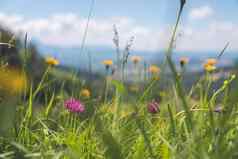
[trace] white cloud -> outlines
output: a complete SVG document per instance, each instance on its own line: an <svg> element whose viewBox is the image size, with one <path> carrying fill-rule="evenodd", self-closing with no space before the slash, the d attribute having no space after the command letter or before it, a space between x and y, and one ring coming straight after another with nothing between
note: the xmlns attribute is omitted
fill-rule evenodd
<svg viewBox="0 0 238 159"><path fill-rule="evenodd" d="M39 19L27 19L23 16L2 14L0 12L0 23L17 33L22 32L28 32L29 35L44 44L50 45L54 45L62 47L70 47L74 46L79 47L81 44L86 22L86 19L71 13L67 14L58 14ZM147 51L155 51L163 49L168 46L168 41L171 35L171 27L169 28L165 27L153 29L142 25L138 25L134 20L126 17L113 17L109 19L91 19L86 44L92 46L108 46L113 47L112 37L113 39L113 24L116 24L118 28L121 44L122 47L131 36L135 36L135 41L133 47L134 50ZM180 30L182 31L182 37L178 38L176 49L180 51L188 50L193 51L221 50L225 43L229 41L232 50L238 50L238 45L235 44L238 42L238 25L230 22L222 22L214 21L204 28L195 28L189 25L187 26L180 26Z"/></svg>
<svg viewBox="0 0 238 159"><path fill-rule="evenodd" d="M213 21L205 28L196 29L189 26L185 27L184 25L183 30L183 36L179 39L177 47L178 50L201 51L205 51L214 50L221 51L227 42L230 42L229 50L238 50L238 44L237 46L238 38L238 25L234 24L230 22L223 22Z"/></svg>
<svg viewBox="0 0 238 159"><path fill-rule="evenodd" d="M207 6L203 6L198 8L194 8L190 11L189 16L189 18L193 20L199 20L207 18L213 15L214 13L214 11L211 7Z"/></svg>
<svg viewBox="0 0 238 159"><path fill-rule="evenodd" d="M58 14L50 16L46 18L40 19L26 19L23 17L16 15L12 15L0 14L0 23L16 32L27 32L34 38L38 39L43 43L49 45L56 45L64 47L80 46L85 28L87 20L86 18L82 18L74 14L70 13L68 14ZM163 38L164 34L162 31L154 31L146 27L138 25L131 19L126 17L115 17L108 19L91 19L86 43L89 45L101 45L112 46L113 30L113 24L117 25L119 32L120 40L122 44L121 46L125 45L128 40L131 36L135 36L135 43L132 49L139 50L145 50L152 51L163 47L163 43L158 43L158 37Z"/></svg>

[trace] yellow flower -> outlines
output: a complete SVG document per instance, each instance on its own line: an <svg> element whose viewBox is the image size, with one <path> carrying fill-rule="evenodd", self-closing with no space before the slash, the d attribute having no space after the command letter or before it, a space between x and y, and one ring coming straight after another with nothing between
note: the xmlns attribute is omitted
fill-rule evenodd
<svg viewBox="0 0 238 159"><path fill-rule="evenodd" d="M111 60L104 60L102 63L104 64L106 68L108 68L113 65L113 61Z"/></svg>
<svg viewBox="0 0 238 159"><path fill-rule="evenodd" d="M131 59L131 61L135 64L139 63L142 59L140 56L132 56Z"/></svg>
<svg viewBox="0 0 238 159"><path fill-rule="evenodd" d="M211 72L215 70L216 68L215 64L216 65L217 64L217 60L213 58L208 58L210 59L207 59L204 65L204 69L208 72Z"/></svg>
<svg viewBox="0 0 238 159"><path fill-rule="evenodd" d="M183 66L189 62L189 58L187 57L181 57L179 61L180 61L180 65Z"/></svg>
<svg viewBox="0 0 238 159"><path fill-rule="evenodd" d="M47 57L45 60L46 63L51 66L55 66L59 65L59 62L56 58L52 57Z"/></svg>
<svg viewBox="0 0 238 159"><path fill-rule="evenodd" d="M83 89L80 93L80 95L86 98L89 98L91 95L90 91L87 89Z"/></svg>
<svg viewBox="0 0 238 159"><path fill-rule="evenodd" d="M21 72L22 71L16 70L5 68L0 68L0 72L1 76L0 81L0 90L8 94L13 95L19 94L25 90L27 86L27 80L26 76Z"/></svg>
<svg viewBox="0 0 238 159"><path fill-rule="evenodd" d="M216 66L206 63L205 65L204 63L204 68L207 72L211 72L215 70L216 68Z"/></svg>
<svg viewBox="0 0 238 159"><path fill-rule="evenodd" d="M213 58L210 58L206 60L206 64L210 65L214 65L217 64L217 60Z"/></svg>
<svg viewBox="0 0 238 159"><path fill-rule="evenodd" d="M149 72L155 74L155 73L159 73L160 72L160 68L159 67L155 65L151 65L149 68Z"/></svg>

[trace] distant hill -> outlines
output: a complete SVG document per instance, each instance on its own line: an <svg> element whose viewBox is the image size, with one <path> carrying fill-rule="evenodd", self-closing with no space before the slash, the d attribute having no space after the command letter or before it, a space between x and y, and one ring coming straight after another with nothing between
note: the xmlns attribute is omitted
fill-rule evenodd
<svg viewBox="0 0 238 159"><path fill-rule="evenodd" d="M63 65L72 66L77 68L86 69L88 68L89 56L89 54L91 54L93 69L95 72L103 70L103 66L101 65L102 61L106 59L110 59L115 60L116 54L115 49L111 48L101 47L95 47L85 48L84 52L80 53L80 49L79 47L69 48L64 48L41 45L38 45L38 47L43 56L47 56L52 55L59 59ZM153 61L154 56L155 57L153 53L135 52L132 49L131 54L142 56L146 61Z"/></svg>
<svg viewBox="0 0 238 159"><path fill-rule="evenodd" d="M82 69L88 69L89 58L89 54L91 54L93 71L96 72L101 72L103 69L101 62L106 59L111 59L116 60L116 53L114 48L96 46L92 47L86 47L82 53L80 53L80 47L65 48L61 48L56 46L48 46L41 44L37 44L38 48L43 56L54 56L60 60L62 65L64 65ZM186 52L177 52L172 55L178 65L178 59L183 56L186 56L190 58L189 67L189 71L199 71L202 69L202 65L203 61L207 58L215 58L220 53L213 51L206 52L190 52L192 53ZM164 57L164 53L162 51L158 52L149 52L137 51L131 50L131 55L136 55L140 56L148 63L159 64L163 61ZM238 58L238 54L235 52L226 52L222 57L219 63L219 67L229 66L233 66L235 62L236 62Z"/></svg>

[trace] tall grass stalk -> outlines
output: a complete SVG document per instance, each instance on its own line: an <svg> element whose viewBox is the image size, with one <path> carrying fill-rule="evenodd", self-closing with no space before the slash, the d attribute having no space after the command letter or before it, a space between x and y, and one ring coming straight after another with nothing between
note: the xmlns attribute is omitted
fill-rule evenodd
<svg viewBox="0 0 238 159"><path fill-rule="evenodd" d="M86 42L86 40L88 32L90 21L92 16L95 3L95 0L91 0L91 2L89 12L87 19L86 25L85 28L83 35L81 46L80 50L80 54L83 53Z"/></svg>
<svg viewBox="0 0 238 159"><path fill-rule="evenodd" d="M108 103L107 102L108 96L109 87L109 83L110 79L109 80L110 76L109 68L106 68L106 72L105 85L105 89L104 100L104 104Z"/></svg>
<svg viewBox="0 0 238 159"><path fill-rule="evenodd" d="M171 57L173 49L173 45L176 37L177 30L181 17L184 7L184 6L186 2L185 0L181 0L180 8L178 14L176 22L172 35L169 45L169 46L166 52L166 58L171 71L173 75L174 81L176 85L178 95L180 98L182 102L182 105L186 113L186 122L189 129L189 131L191 131L193 127L192 119L192 115L189 110L189 107L187 103L186 99L181 82L181 81L175 66L172 60L172 57Z"/></svg>

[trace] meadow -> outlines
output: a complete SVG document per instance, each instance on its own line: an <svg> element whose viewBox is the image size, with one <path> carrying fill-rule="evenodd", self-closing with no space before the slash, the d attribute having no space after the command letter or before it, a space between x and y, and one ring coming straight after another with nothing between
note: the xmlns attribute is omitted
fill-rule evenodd
<svg viewBox="0 0 238 159"><path fill-rule="evenodd" d="M31 68L32 62L28 56L27 35L21 49L22 54L20 66L11 65L1 58L0 76L0 158L9 158L23 159L27 158L66 159L167 159L238 159L238 105L236 83L236 71L231 71L218 82L215 75L223 70L216 67L229 45L225 45L224 49L217 53L217 57L207 59L201 64L204 68L203 72L190 88L183 84L189 77L185 75L189 60L186 56L176 60L172 59L174 44L186 0L181 0L176 21L167 50L165 54L166 59L161 65L151 64L144 65L143 60L140 56L130 56L130 49L133 39L128 43L124 51L119 50L118 35L116 29L113 41L116 48L116 62L106 58L101 64L105 68L104 75L84 78L81 73L76 70L63 70L59 67L60 61L53 57L46 57L41 64L34 69ZM130 62L133 67L133 77L127 77L127 66ZM170 76L165 76L166 67L170 69ZM38 79L34 79L32 73L43 72L36 75ZM180 63L179 68L175 65L175 61ZM12 40L6 43L10 47ZM132 79L129 83L128 78Z"/></svg>

